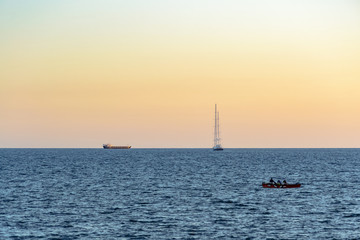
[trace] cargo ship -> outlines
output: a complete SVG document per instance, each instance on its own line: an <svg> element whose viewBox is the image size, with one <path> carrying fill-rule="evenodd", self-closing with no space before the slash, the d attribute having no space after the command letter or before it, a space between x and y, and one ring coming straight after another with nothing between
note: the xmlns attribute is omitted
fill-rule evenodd
<svg viewBox="0 0 360 240"><path fill-rule="evenodd" d="M103 144L103 148L106 149L129 149L132 147L130 146L114 146L110 144Z"/></svg>

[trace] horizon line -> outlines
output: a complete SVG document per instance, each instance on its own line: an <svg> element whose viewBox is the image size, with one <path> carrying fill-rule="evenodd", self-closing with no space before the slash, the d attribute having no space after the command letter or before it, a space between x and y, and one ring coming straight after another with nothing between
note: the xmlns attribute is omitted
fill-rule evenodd
<svg viewBox="0 0 360 240"><path fill-rule="evenodd" d="M224 150L229 149L360 149L360 147L231 147L227 148L224 148ZM0 149L104 149L101 147L0 147ZM142 147L136 148L133 147L129 149L106 149L109 150L123 150L140 149L208 149L212 150L212 147Z"/></svg>

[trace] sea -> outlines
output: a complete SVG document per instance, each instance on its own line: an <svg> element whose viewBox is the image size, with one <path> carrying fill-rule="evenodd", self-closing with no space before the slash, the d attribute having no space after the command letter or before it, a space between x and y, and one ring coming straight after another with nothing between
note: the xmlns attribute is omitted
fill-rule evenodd
<svg viewBox="0 0 360 240"><path fill-rule="evenodd" d="M360 149L227 149L215 152L210 149L140 149L118 150L92 149L0 149L0 239L196 239L360 239ZM262 188L262 182L268 182L271 177L277 181L286 179L288 183L302 183L300 188L285 189L285 188L273 189Z"/></svg>

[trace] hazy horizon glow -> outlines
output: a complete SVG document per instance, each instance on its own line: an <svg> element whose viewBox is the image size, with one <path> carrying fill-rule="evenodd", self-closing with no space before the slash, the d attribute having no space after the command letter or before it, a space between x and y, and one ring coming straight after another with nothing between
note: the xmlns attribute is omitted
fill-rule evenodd
<svg viewBox="0 0 360 240"><path fill-rule="evenodd" d="M102 143L129 144L135 147L212 147L214 103L218 104L220 115L220 129L224 147L232 148L239 147L360 147L360 2L353 0L307 0L289 1L283 0L167 1L163 0L103 1L47 1L43 0L25 1L0 0L0 113L0 147L101 147Z"/></svg>

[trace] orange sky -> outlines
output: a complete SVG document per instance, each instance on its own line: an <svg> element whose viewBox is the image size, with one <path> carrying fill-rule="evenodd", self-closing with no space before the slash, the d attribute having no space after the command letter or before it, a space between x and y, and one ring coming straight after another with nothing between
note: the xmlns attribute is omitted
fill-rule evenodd
<svg viewBox="0 0 360 240"><path fill-rule="evenodd" d="M214 103L219 106L222 143L225 148L272 147L360 147L360 5L357 1L347 0L288 1L282 0L226 1L139 1L40 1L18 2L9 0L0 2L0 113L0 147L101 147L103 143L129 144L135 147L212 147Z"/></svg>

